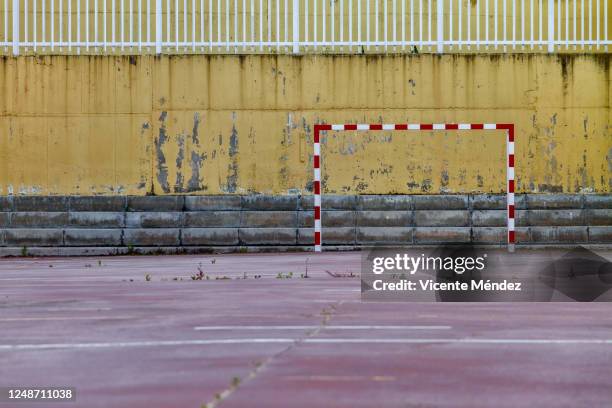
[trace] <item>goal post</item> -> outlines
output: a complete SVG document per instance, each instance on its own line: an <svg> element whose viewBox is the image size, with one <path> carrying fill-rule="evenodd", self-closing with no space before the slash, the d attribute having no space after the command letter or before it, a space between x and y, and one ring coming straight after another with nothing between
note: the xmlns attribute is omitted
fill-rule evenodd
<svg viewBox="0 0 612 408"><path fill-rule="evenodd" d="M314 151L313 160L314 178L313 182L314 198L314 252L321 252L323 239L321 217L321 154L320 135L322 131L443 131L450 130L461 131L484 130L503 130L506 137L506 153L507 201L506 205L507 215L507 245L510 252L514 252L515 236L515 183L514 124L510 123L431 123L427 124L314 124Z"/></svg>

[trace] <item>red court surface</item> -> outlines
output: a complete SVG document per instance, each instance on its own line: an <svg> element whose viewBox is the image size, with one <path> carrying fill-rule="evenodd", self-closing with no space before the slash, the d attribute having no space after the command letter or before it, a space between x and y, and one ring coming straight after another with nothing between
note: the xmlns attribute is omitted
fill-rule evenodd
<svg viewBox="0 0 612 408"><path fill-rule="evenodd" d="M600 407L612 405L612 308L610 303L485 303L473 304L429 303L364 303L360 302L359 252L312 254L244 254L211 256L143 256L104 258L0 259L0 386L75 386L76 401L62 404L20 403L14 406L119 407L344 407ZM200 265L210 280L192 280ZM308 279L302 278L308 258Z"/></svg>

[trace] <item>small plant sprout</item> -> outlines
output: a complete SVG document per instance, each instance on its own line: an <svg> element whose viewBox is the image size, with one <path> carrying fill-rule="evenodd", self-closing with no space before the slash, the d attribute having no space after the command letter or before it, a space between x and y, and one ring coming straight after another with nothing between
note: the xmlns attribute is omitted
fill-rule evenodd
<svg viewBox="0 0 612 408"><path fill-rule="evenodd" d="M200 262L197 267L198 271L196 274L191 276L191 279L194 280L203 280L204 278L208 279L208 278L205 274L202 267L202 263Z"/></svg>

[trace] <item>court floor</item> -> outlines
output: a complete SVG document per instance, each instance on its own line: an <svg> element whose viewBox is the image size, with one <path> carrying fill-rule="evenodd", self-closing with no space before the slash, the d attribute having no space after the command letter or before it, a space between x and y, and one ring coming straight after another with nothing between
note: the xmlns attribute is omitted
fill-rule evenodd
<svg viewBox="0 0 612 408"><path fill-rule="evenodd" d="M612 399L612 307L610 303L386 303L360 302L360 254L356 252L337 253L251 254L189 256L158 256L0 259L0 386L75 386L77 401L59 405L70 407L282 407L534 407L610 406ZM58 404L33 403L33 407Z"/></svg>

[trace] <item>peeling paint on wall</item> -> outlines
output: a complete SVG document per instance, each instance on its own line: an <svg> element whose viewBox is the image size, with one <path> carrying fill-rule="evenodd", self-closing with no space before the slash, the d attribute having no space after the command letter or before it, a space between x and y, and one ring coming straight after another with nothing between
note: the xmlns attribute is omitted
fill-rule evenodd
<svg viewBox="0 0 612 408"><path fill-rule="evenodd" d="M208 188L202 185L202 180L200 173L203 161L208 157L205 153L197 153L200 149L199 131L200 121L200 116L199 112L195 112L193 118L192 138L193 148L191 152L190 164L191 170L191 176L188 182L187 191L191 193L199 191L204 191Z"/></svg>
<svg viewBox="0 0 612 408"><path fill-rule="evenodd" d="M232 112L232 126L229 141L229 155L228 174L225 187L225 192L230 193L235 193L237 188L238 182L238 160L237 156L238 152L238 132L236 126L236 120L237 116L236 112Z"/></svg>
<svg viewBox="0 0 612 408"><path fill-rule="evenodd" d="M155 141L156 155L157 167L156 165L157 173L157 179L162 188L163 192L167 194L170 193L170 189L168 181L168 169L165 156L163 149L164 144L167 142L168 138L166 131L166 126L167 112L163 111L159 117L160 127L158 136Z"/></svg>
<svg viewBox="0 0 612 408"><path fill-rule="evenodd" d="M175 193L182 193L186 191L183 187L184 182L183 169L183 162L185 158L185 134L179 134L176 138L176 143L178 147L178 151L176 161L176 180L174 190Z"/></svg>

